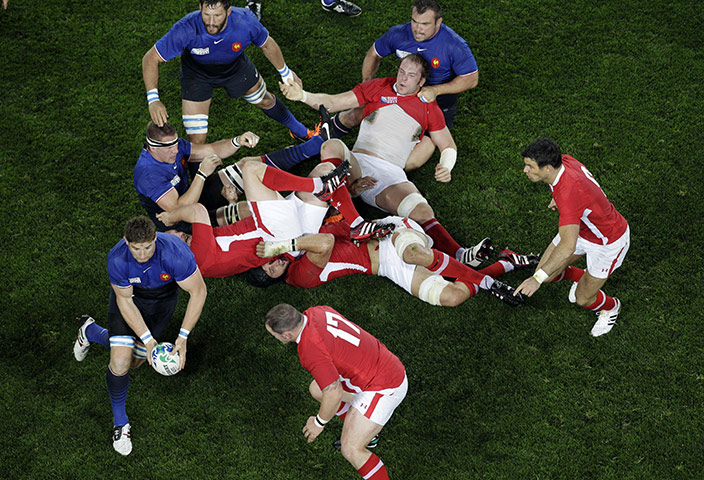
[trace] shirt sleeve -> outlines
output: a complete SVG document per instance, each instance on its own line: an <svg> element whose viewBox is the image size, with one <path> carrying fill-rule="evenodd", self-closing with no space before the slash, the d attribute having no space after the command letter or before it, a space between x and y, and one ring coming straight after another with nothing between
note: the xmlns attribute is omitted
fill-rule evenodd
<svg viewBox="0 0 704 480"><path fill-rule="evenodd" d="M183 18L173 25L169 32L155 43L155 47L160 57L165 61L175 58L181 55L189 40L196 36L196 30L187 22L188 16Z"/></svg>
<svg viewBox="0 0 704 480"><path fill-rule="evenodd" d="M441 130L445 128L446 124L444 116L440 108L435 101L429 105L428 116L428 131L432 132Z"/></svg>
<svg viewBox="0 0 704 480"><path fill-rule="evenodd" d="M339 378L339 374L334 364L332 357L325 351L321 349L315 344L312 345L308 344L303 352L300 353L301 365L310 372L321 390L330 385Z"/></svg>
<svg viewBox="0 0 704 480"><path fill-rule="evenodd" d="M261 23L256 17L252 11L247 8L244 9L245 17L248 22L251 30L251 38L253 43L259 47L263 46L269 38L269 32Z"/></svg>
<svg viewBox="0 0 704 480"><path fill-rule="evenodd" d="M290 264L286 281L290 285L300 288L312 288L321 285L320 276L323 269L315 265L305 255Z"/></svg>
<svg viewBox="0 0 704 480"><path fill-rule="evenodd" d="M478 71L478 67L475 59L466 41L462 40L457 44L453 50L452 69L457 76L469 75Z"/></svg>
<svg viewBox="0 0 704 480"><path fill-rule="evenodd" d="M108 275L110 283L119 287L128 288L130 284L124 262L120 262L119 259L112 255L108 255L107 263Z"/></svg>
<svg viewBox="0 0 704 480"><path fill-rule="evenodd" d="M168 240L168 254L161 258L166 261L165 268L171 275L174 280L178 282L185 280L191 276L196 272L197 268L194 255L185 243L178 238L167 234L162 235L173 237Z"/></svg>
<svg viewBox="0 0 704 480"><path fill-rule="evenodd" d="M581 223L581 219L584 209L581 204L581 194L580 189L571 189L567 192L559 192L555 199L560 214L558 224L560 227L566 225L578 225Z"/></svg>
<svg viewBox="0 0 704 480"><path fill-rule="evenodd" d="M395 51L397 42L399 27L406 27L407 23L403 25L398 25L391 28L383 35L375 41L373 45L376 52L381 58L391 55Z"/></svg>
<svg viewBox="0 0 704 480"><path fill-rule="evenodd" d="M381 78L376 78L359 84L355 86L352 90L356 96L360 106L371 102L375 100L375 94L379 91L381 82L385 80Z"/></svg>

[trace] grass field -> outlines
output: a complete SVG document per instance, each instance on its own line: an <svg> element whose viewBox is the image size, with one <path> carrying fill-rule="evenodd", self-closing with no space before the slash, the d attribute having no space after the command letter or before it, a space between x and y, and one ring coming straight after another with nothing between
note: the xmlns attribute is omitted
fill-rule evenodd
<svg viewBox="0 0 704 480"><path fill-rule="evenodd" d="M704 364L701 289L704 234L701 205L704 95L704 14L699 1L445 1L445 22L468 40L480 67L479 87L461 96L454 133L461 154L450 184L436 184L430 165L410 175L449 231L468 244L490 235L498 247L541 252L557 230L557 214L546 209L550 196L547 185L530 183L521 172L520 150L539 135L548 135L589 168L632 228L632 247L625 262L605 287L625 304L617 327L603 338L588 336L595 316L567 302L568 283L546 285L522 308L511 309L483 293L455 309L431 308L382 278L349 277L307 292L279 284L263 292L236 278L207 280L209 295L203 316L190 338L186 370L168 379L145 367L132 374L128 408L134 436L134 452L124 459L110 445L112 420L105 383L108 354L97 345L80 365L72 357L76 316L88 312L104 325L109 287L105 264L107 252L120 239L125 220L142 212L131 182L148 117L141 74L141 55L198 2L169 0L159 2L68 0L41 3L11 0L8 11L0 11L0 201L3 207L0 255L0 345L0 475L4 478L116 478L355 479L359 476L329 444L339 436L340 422L333 422L315 443L306 445L300 430L317 407L307 394L308 374L299 366L295 351L276 342L263 328L264 313L281 301L303 308L328 303L381 339L406 364L410 393L383 432L378 451L394 479L704 479ZM316 0L265 0L264 22L308 90L335 93L349 89L361 79L361 61L372 42L390 26L409 20L411 2L358 0L365 12L355 20L324 12ZM229 137L250 129L263 137L256 154L288 145L288 132L254 108L217 92L211 109L210 140ZM160 93L182 135L177 60L161 66ZM247 50L272 88L278 75L259 51ZM317 119L313 109L287 102L297 117L309 125ZM175 339L185 306L185 295L167 334ZM386 58L379 75L394 75L397 63ZM526 274L511 273L506 280L516 286Z"/></svg>

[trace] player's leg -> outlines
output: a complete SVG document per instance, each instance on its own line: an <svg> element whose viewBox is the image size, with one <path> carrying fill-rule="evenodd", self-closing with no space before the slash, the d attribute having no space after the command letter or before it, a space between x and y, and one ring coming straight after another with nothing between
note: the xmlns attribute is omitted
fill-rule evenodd
<svg viewBox="0 0 704 480"><path fill-rule="evenodd" d="M282 198L277 191L296 191L313 193L320 196L340 186L346 177L347 165L342 165L338 168L333 168L326 174L321 177L300 177L259 162L248 162L243 166L242 171L245 193L249 201L281 200Z"/></svg>
<svg viewBox="0 0 704 480"><path fill-rule="evenodd" d="M355 17L361 14L362 10L359 6L347 0L321 0L321 5L324 10L341 14L345 16Z"/></svg>
<svg viewBox="0 0 704 480"><path fill-rule="evenodd" d="M435 150L435 145L432 140L428 135L425 135L422 140L415 145L408 158L404 170L408 172L416 169L424 165L430 158Z"/></svg>
<svg viewBox="0 0 704 480"><path fill-rule="evenodd" d="M350 464L358 471L368 462L373 455L367 448L371 440L381 432L383 426L378 424L367 418L354 406L347 413L343 426L341 438L341 453ZM374 455L376 461L374 467L381 463L379 470L386 470L381 461ZM387 473L386 477L382 476L365 477L375 479L389 478Z"/></svg>
<svg viewBox="0 0 704 480"><path fill-rule="evenodd" d="M424 267L418 266L414 272L411 285L411 293L416 297L432 305L447 307L454 307L459 305L473 296L478 292L478 287L471 283L467 283L459 281L451 282L446 280L441 276L430 271Z"/></svg>
<svg viewBox="0 0 704 480"><path fill-rule="evenodd" d="M259 77L259 81L250 89L245 93L244 97L247 102L259 108L269 117L288 127L293 137L299 139L307 139L311 138L317 134L315 131L309 130L299 121L295 117L282 101L280 101L277 97L267 90L266 85L263 78Z"/></svg>
<svg viewBox="0 0 704 480"><path fill-rule="evenodd" d="M182 99L182 118L188 139L191 143L202 144L206 143L208 128L209 108L212 98L202 101L194 101Z"/></svg>
<svg viewBox="0 0 704 480"><path fill-rule="evenodd" d="M157 215L157 216L161 222L168 226L173 225L179 222L196 223L204 223L210 225L210 219L207 211L203 205L198 203L194 204L190 204L168 212L163 212Z"/></svg>
<svg viewBox="0 0 704 480"><path fill-rule="evenodd" d="M90 347L91 343L97 343L108 349L110 348L108 330L98 325L92 317L88 315L83 315L77 319L79 326L76 340L74 344L74 356L77 361L83 361L86 357Z"/></svg>

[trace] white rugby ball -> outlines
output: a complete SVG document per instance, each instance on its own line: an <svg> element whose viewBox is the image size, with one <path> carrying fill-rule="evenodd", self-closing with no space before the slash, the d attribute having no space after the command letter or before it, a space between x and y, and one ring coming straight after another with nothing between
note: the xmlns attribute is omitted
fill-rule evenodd
<svg viewBox="0 0 704 480"><path fill-rule="evenodd" d="M178 352L174 352L174 344L167 342L163 342L158 344L152 351L151 355L153 368L159 373L166 376L172 376L179 372L180 362L180 356Z"/></svg>

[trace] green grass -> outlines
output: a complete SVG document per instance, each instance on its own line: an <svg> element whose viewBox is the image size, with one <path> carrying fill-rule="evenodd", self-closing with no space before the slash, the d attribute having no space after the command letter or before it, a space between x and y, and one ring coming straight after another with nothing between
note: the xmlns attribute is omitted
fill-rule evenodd
<svg viewBox="0 0 704 480"><path fill-rule="evenodd" d="M133 374L128 404L135 450L127 459L115 454L110 445L111 416L104 378L108 354L96 346L81 365L71 355L76 316L87 312L105 324L108 288L105 255L120 238L125 220L142 212L130 180L148 118L141 73L141 57L173 23L195 7L196 2L106 2L63 0L42 4L11 0L9 10L0 12L0 201L5 212L1 229L0 364L0 470L5 478L155 478L160 477L258 479L360 478L330 444L339 434L340 422L333 422L313 445L306 445L300 431L317 406L305 391L310 377L299 365L294 349L281 346L263 328L263 314L276 303L331 305L381 339L407 365L410 393L385 429L378 452L395 479L459 479L573 478L700 479L704 425L702 297L702 152L704 61L701 6L695 1L445 1L445 22L468 40L480 67L480 86L461 96L454 133L461 154L450 185L435 184L430 166L410 174L449 231L468 244L490 234L497 246L541 252L557 230L557 215L547 210L548 186L532 184L521 174L520 150L540 134L554 137L568 153L586 164L632 227L632 246L624 264L605 287L625 303L618 327L603 339L588 336L594 316L567 303L568 284L545 285L524 308L510 309L484 294L454 309L434 308L408 296L385 279L352 277L306 292L279 285L264 292L250 288L240 277L208 280L209 296L202 319L190 337L187 370L170 379L143 368ZM366 11L354 20L323 12L315 0L265 0L265 24L308 90L334 93L349 89L361 78L361 60L372 42L391 25L408 21L409 1L359 2ZM242 101L231 101L219 90L211 107L211 141L251 130L263 136L258 154L287 145L287 131ZM161 66L160 94L181 134L178 60ZM278 76L260 52L247 50L272 88ZM297 117L309 125L317 119L314 110L287 102ZM183 300L167 334L175 338L185 306ZM394 75L395 63L387 58L379 75ZM506 280L517 285L525 275L514 272Z"/></svg>

